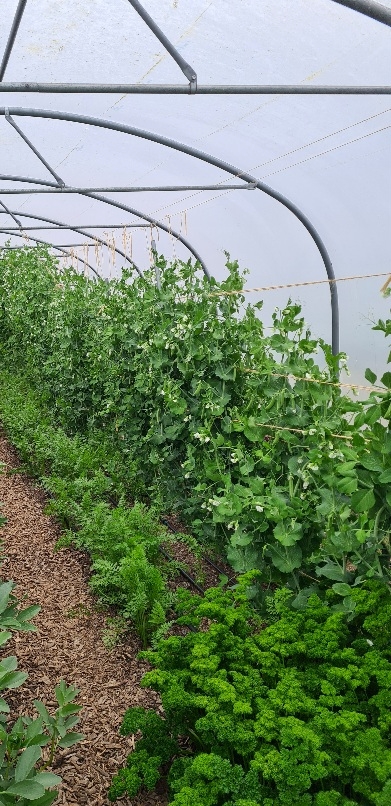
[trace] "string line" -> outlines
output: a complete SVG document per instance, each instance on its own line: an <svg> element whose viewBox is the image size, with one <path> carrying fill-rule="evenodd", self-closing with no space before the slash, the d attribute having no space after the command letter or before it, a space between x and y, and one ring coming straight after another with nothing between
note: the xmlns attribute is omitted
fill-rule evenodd
<svg viewBox="0 0 391 806"><path fill-rule="evenodd" d="M364 279L382 277L386 277L390 280L383 286L384 290L391 282L391 276L390 272L383 272L381 273L377 273L362 275L358 275L329 279L291 283L250 288L244 288L239 290L221 291L212 292L208 295L209 297L218 296L229 296L240 295L246 293L260 292L285 289L323 284L329 284L360 279Z"/></svg>

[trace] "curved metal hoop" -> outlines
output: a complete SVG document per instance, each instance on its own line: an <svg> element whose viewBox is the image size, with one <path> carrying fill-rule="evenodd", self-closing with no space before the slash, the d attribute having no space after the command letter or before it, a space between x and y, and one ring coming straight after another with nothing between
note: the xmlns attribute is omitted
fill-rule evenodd
<svg viewBox="0 0 391 806"><path fill-rule="evenodd" d="M89 233L84 230L70 226L66 228L71 231L76 232L97 242L108 248L112 248L128 262L137 271L140 276L142 276L142 272L132 259L127 256L126 253L117 247L113 247L106 241L97 236ZM17 211L10 210L10 214L42 221L63 227L66 227L65 223L57 220ZM99 277L101 277L94 268L88 264L94 273ZM47 183L42 180L38 180L40 184L48 184L52 186L52 183ZM21 181L25 181L24 177L19 180ZM17 180L17 177L13 177L14 180Z"/></svg>
<svg viewBox="0 0 391 806"><path fill-rule="evenodd" d="M60 246L58 246L52 243L32 236L28 236L30 240L34 241L35 243L47 246L63 253L65 256L72 257L71 253L66 249ZM12 231L4 229L0 229L0 234L11 235L20 238L26 237L20 232ZM76 255L76 259L81 262L85 264L99 279L103 279L93 266L86 261L83 260ZM0 245L0 253L2 249L6 249L8 248ZM27 243L26 246L30 246Z"/></svg>
<svg viewBox="0 0 391 806"><path fill-rule="evenodd" d="M221 169L225 172L252 184L261 191L277 201L293 213L296 218L304 225L314 241L321 255L330 284L330 291L332 322L332 349L334 354L339 353L339 318L338 295L334 272L331 261L326 248L316 229L306 215L292 202L283 195L249 174L226 162L204 152L166 137L134 127L94 117L63 112L15 107L11 108L0 107L0 114L9 114L18 116L67 121L111 130L138 137L186 154ZM139 216L152 223L151 218L123 204L92 193L82 193L88 197L98 200ZM177 237L171 230L163 225L165 230ZM187 240L180 236L182 242Z"/></svg>
<svg viewBox="0 0 391 806"><path fill-rule="evenodd" d="M76 195L80 195L89 196L96 200L124 210L147 222L153 226L164 231L174 238L182 243L191 253L200 264L206 276L210 279L210 274L202 258L197 251L187 239L179 233L158 220L139 211L133 208L122 205L103 196L99 196L88 192L78 191ZM40 185L58 189L58 185L53 182L29 177L1 174L0 180L16 181ZM115 251L131 263L141 277L142 272L131 259L127 257L123 251L115 247ZM94 236L88 235L89 236L109 247L110 245ZM68 228L79 233L79 230L73 227ZM66 185L59 190L67 190ZM84 230L81 234L87 235L87 234Z"/></svg>

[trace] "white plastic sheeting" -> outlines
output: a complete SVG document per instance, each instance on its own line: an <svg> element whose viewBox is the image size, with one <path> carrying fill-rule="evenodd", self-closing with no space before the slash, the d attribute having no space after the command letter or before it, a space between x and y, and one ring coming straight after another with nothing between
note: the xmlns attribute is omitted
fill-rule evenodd
<svg viewBox="0 0 391 806"><path fill-rule="evenodd" d="M391 96L186 96L47 95L10 93L0 95L0 105L53 109L91 115L147 129L199 148L254 174L297 204L311 219L329 251L337 277L391 272L390 221L391 215ZM329 0L144 0L144 6L197 73L199 84L391 84L391 29ZM4 80L22 82L187 83L179 68L126 0L34 0L27 4ZM257 191L225 191L116 194L113 198L152 215L187 236L217 278L224 277L225 249L248 270L247 287L325 279L325 269L316 247L301 223L278 203ZM217 169L163 147L122 134L64 122L17 118L17 122L69 186L232 183L232 178ZM366 366L382 371L387 353L384 337L371 331L371 323L389 312L389 302L379 293L385 277L339 283L342 349L348 353L354 382L361 379ZM135 217L79 196L1 196L9 208L79 224L138 223ZM302 303L305 317L315 332L330 340L330 310L328 285L315 286L250 295L250 300L265 298L265 319L290 296ZM0 173L52 178L4 118L0 116ZM143 269L149 265L150 230L133 230L133 257ZM0 55L5 46L17 4L16 0L0 0ZM168 235L159 234L158 251L187 258L188 252ZM34 234L60 244L80 242L84 239L64 231ZM119 272L122 264L111 265L107 255L104 271ZM1 226L16 226L8 216L0 214ZM0 182L0 189L25 186L11 182ZM117 244L122 249L122 234L117 233Z"/></svg>

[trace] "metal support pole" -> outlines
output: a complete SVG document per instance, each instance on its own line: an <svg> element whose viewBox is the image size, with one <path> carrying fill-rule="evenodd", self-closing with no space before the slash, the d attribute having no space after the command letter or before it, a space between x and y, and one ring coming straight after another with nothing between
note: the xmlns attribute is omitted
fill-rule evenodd
<svg viewBox="0 0 391 806"><path fill-rule="evenodd" d="M56 249L64 254L69 257L72 257L71 253L68 252L66 248L64 248L60 245L56 245L46 241L32 237L31 238L35 243ZM89 268L99 279L103 279L94 267L87 262L75 255L76 259L81 262ZM23 238L24 236L22 234L13 232L11 233L7 230L0 229L0 234L11 234L15 237ZM0 253L2 249L8 250L6 249L19 249L24 247L14 247L5 245L7 246L0 246ZM30 244L26 244L27 249Z"/></svg>
<svg viewBox="0 0 391 806"><path fill-rule="evenodd" d="M153 192L175 192L179 191L184 192L190 191L243 190L256 190L256 183L243 183L241 184L188 185L166 186L146 186L140 187L132 186L120 187L116 186L112 187L70 187L66 186L62 187L38 188L16 189L4 189L0 188L0 193L10 195L53 194L76 194L92 192L107 193L130 193ZM0 176L0 180L4 177Z"/></svg>
<svg viewBox="0 0 391 806"><path fill-rule="evenodd" d="M15 122L12 118L10 114L8 108L5 111L5 117L8 123L13 127L28 146L38 158L56 180L60 188L65 186L65 182L59 176L35 147L29 139Z"/></svg>
<svg viewBox="0 0 391 806"><path fill-rule="evenodd" d="M21 223L14 215L4 203L0 200L0 204L3 209L14 221L18 226L19 229L23 228Z"/></svg>
<svg viewBox="0 0 391 806"><path fill-rule="evenodd" d="M373 0L332 0L335 2L346 7L369 17L388 26L391 26L391 9L386 7L380 3Z"/></svg>
<svg viewBox="0 0 391 806"><path fill-rule="evenodd" d="M19 0L18 6L14 17L11 29L3 57L1 62L0 69L0 83L4 76L6 69L13 47L19 26L26 6L27 0Z"/></svg>
<svg viewBox="0 0 391 806"><path fill-rule="evenodd" d="M115 84L63 83L21 82L12 82L10 83L0 83L0 92L13 93L86 94L128 94L147 95L152 94L161 95L182 95L189 94L189 88L184 85L154 84ZM210 85L197 85L197 90L192 94L201 95L324 95L330 96L339 95L387 95L391 95L391 85L302 85L222 85L212 84Z"/></svg>
<svg viewBox="0 0 391 806"><path fill-rule="evenodd" d="M197 87L197 75L193 67L186 62L181 55L168 39L153 19L144 8L138 0L129 0L131 5L144 21L149 28L176 62L185 76L190 81L188 92L191 94L195 94Z"/></svg>
<svg viewBox="0 0 391 806"><path fill-rule="evenodd" d="M60 227L62 229L66 229L77 233L93 240L101 244L110 250L111 246L108 242L97 236L93 235L78 227L67 225L54 219L44 217L29 213L18 211L11 211L15 214L25 218L30 218L34 220L43 221ZM134 262L122 250L115 246L114 251L126 260L137 271L140 276L142 276L142 272Z"/></svg>
<svg viewBox="0 0 391 806"><path fill-rule="evenodd" d="M140 229L150 229L149 224L141 224L123 223L121 224L102 224L82 225L82 229L98 229L109 230L129 228ZM73 225L67 224L66 225L48 226L37 225L35 226L23 226L23 232L29 231L62 230L69 230L74 231L78 224ZM8 227L9 231L15 231L19 230L19 227ZM0 214L5 211L0 210ZM27 217L31 217L26 214Z"/></svg>

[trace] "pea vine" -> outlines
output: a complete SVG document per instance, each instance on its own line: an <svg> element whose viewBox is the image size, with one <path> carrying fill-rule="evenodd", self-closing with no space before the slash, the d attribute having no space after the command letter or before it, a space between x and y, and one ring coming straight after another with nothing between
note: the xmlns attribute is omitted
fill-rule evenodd
<svg viewBox="0 0 391 806"><path fill-rule="evenodd" d="M384 373L378 393L371 393L365 404L341 392L336 374L345 357L335 358L326 342L311 335L298 306L290 301L274 313L272 330L265 331L261 316L262 303L244 306L243 277L236 262L227 261L227 279L221 283L206 280L192 263L169 263L155 255L162 279L161 289L156 288L153 270L141 278L125 270L118 281L92 281L70 269L60 273L55 261L43 249L4 252L0 260L0 348L2 361L10 370L24 374L41 394L67 433L101 434L121 453L129 496L135 490L162 508L177 510L200 540L223 551L236 571L260 570L263 583L287 583L296 593L296 607L303 606L311 593L332 583L348 614L354 606L350 588L371 576L388 580L390 557L389 533L391 510L391 436L389 432L391 373ZM390 323L378 323L386 336L390 335ZM370 370L366 374L372 384L377 379Z"/></svg>

